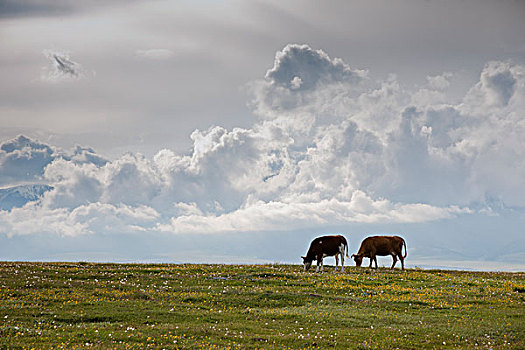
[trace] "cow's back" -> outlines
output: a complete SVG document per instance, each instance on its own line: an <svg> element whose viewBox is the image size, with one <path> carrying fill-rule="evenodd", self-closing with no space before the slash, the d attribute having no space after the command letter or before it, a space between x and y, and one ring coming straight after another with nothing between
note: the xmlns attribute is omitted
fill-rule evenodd
<svg viewBox="0 0 525 350"><path fill-rule="evenodd" d="M389 255L392 251L397 252L401 252L403 241L402 237L394 236L372 236L366 238L362 243L360 251L367 254L373 252L377 255Z"/></svg>
<svg viewBox="0 0 525 350"><path fill-rule="evenodd" d="M339 248L341 244L347 245L346 240L343 236L339 235L335 235L331 236L324 236L315 238L311 243L309 248L308 255L314 255L321 254L330 255L328 256L334 255L339 252Z"/></svg>

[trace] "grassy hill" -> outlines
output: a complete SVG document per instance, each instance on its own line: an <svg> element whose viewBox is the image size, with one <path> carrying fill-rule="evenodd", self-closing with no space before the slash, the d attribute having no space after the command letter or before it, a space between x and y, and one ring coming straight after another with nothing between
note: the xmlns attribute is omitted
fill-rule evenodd
<svg viewBox="0 0 525 350"><path fill-rule="evenodd" d="M293 349L352 349L491 348L496 349L525 348L525 274L426 270L391 270L348 267L343 274L332 274L333 268L325 266L325 274L303 273L300 266L280 265L175 265L60 263L21 263L1 262L0 267L0 349L86 348L143 349L252 349L256 348Z"/></svg>

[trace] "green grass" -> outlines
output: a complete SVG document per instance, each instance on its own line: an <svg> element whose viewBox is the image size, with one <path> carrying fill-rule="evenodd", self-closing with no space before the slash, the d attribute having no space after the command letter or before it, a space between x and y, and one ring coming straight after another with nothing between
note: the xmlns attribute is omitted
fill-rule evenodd
<svg viewBox="0 0 525 350"><path fill-rule="evenodd" d="M525 274L426 270L392 270L348 267L343 274L334 274L331 266L325 274L303 273L300 266L275 265L173 265L62 263L18 263L2 262L0 266L0 349L57 349L61 348L166 349L254 349L258 348L287 349L354 349L489 348L498 349L525 348Z"/></svg>

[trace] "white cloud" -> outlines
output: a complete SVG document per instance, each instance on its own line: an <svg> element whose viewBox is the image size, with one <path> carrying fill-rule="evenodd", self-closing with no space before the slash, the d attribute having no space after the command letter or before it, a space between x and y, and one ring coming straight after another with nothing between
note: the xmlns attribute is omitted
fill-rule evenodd
<svg viewBox="0 0 525 350"><path fill-rule="evenodd" d="M202 233L271 231L287 229L301 229L340 225L351 223L377 223L381 222L396 223L407 223L422 222L448 218L463 213L468 213L469 209L461 209L457 207L439 208L423 204L394 204L386 200L373 200L361 191L355 191L349 201L340 201L335 198L312 202L265 202L261 201L235 211L219 215L203 215L199 213L184 215L172 218L168 224L159 224L157 230L176 233Z"/></svg>
<svg viewBox="0 0 525 350"><path fill-rule="evenodd" d="M300 77L296 76L291 80L290 84L290 88L293 90L300 89L303 83L302 79Z"/></svg>
<svg viewBox="0 0 525 350"><path fill-rule="evenodd" d="M276 53L274 67L267 71L265 78L272 84L284 87L305 90L313 89L319 84L324 82L329 83L340 81L349 81L353 83L358 83L365 76L365 71L354 71L348 65L338 58L331 59L323 50L315 50L307 45L288 44L282 51ZM300 86L296 86L299 79L301 82Z"/></svg>
<svg viewBox="0 0 525 350"><path fill-rule="evenodd" d="M354 91L361 91L365 86L365 82L368 82L367 71L351 68L342 60L338 58L330 58L323 50L316 50L307 45L288 44L283 50L276 53L274 66L266 72L265 79L252 84L253 99L252 103L258 115L267 119L275 119L281 117L292 117L289 112L295 110L293 119L297 119L297 109L303 110L303 114L310 114L313 107L316 112L320 112L318 108L320 103L325 103L327 98L333 98L353 96ZM332 106L327 106L327 114L334 113L330 111Z"/></svg>
<svg viewBox="0 0 525 350"><path fill-rule="evenodd" d="M427 83L418 90L411 94L411 104L417 105L421 105L425 106L427 105L444 104L448 103L446 93L450 86L451 85L450 80L454 75L451 73L447 72L440 75L432 76L426 76Z"/></svg>
<svg viewBox="0 0 525 350"><path fill-rule="evenodd" d="M486 95L484 101L488 104L492 104L507 105L514 94L517 81L516 75L520 75L523 76L523 69L517 69L508 62L502 62L494 61L487 64L481 74L480 81L477 87Z"/></svg>
<svg viewBox="0 0 525 350"><path fill-rule="evenodd" d="M453 74L449 72L448 72L443 73L443 74L435 76L428 76L426 77L428 84L429 88L437 90L443 90L449 87L450 85L450 81L449 81Z"/></svg>
<svg viewBox="0 0 525 350"><path fill-rule="evenodd" d="M49 145L35 141L21 135L14 139L5 141L0 144L0 186L5 186L11 184L36 181L41 180L45 167L57 157L57 150Z"/></svg>
<svg viewBox="0 0 525 350"><path fill-rule="evenodd" d="M93 149L76 146L72 152L66 152L58 148L39 141L30 139L20 134L16 138L0 143L0 186L14 185L20 183L48 182L44 178L45 168L55 160L62 159L71 164L94 164L100 166L107 163L106 159L96 154Z"/></svg>
<svg viewBox="0 0 525 350"><path fill-rule="evenodd" d="M0 211L0 222L2 226L2 232L8 236L19 235L37 234L41 233L56 234L63 236L74 236L97 233L108 234L117 234L141 231L153 228L159 216L155 210L145 206L132 207L125 205L115 205L100 203L92 203L84 205L79 205L73 208L63 208L49 209L35 203L31 203L21 208L14 208L10 211Z"/></svg>
<svg viewBox="0 0 525 350"><path fill-rule="evenodd" d="M165 148L151 158L129 153L110 161L98 156L92 149L77 147L71 154L25 138L5 142L0 148L0 166L11 172L1 180L8 183L25 170L27 179L44 181L54 187L40 200L1 214L1 233L20 234L43 231L69 235L96 232L164 231L178 233L203 233L297 229L354 223L416 223L442 219L472 213L471 207L480 207L496 200L511 206L525 207L525 158L524 67L506 62L489 62L480 75L480 79L459 104L446 103L444 90L448 89L450 74L428 77L426 87L412 89L402 86L393 75L384 81L372 82L364 71L353 70L344 62L305 45L288 45L276 55L274 66L266 73L266 79L253 83L254 109L262 118L249 128L235 128L231 130L218 126L192 132L193 149L187 154L178 154Z"/></svg>

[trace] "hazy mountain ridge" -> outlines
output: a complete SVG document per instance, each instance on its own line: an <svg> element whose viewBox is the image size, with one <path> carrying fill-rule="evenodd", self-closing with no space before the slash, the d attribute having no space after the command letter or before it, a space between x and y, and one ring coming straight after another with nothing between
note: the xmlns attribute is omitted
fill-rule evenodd
<svg viewBox="0 0 525 350"><path fill-rule="evenodd" d="M28 185L22 185L1 189L0 190L0 210L10 210L13 208L18 208L24 206L26 203L39 200L46 192L51 190L54 188L48 185L42 184L32 184Z"/></svg>

